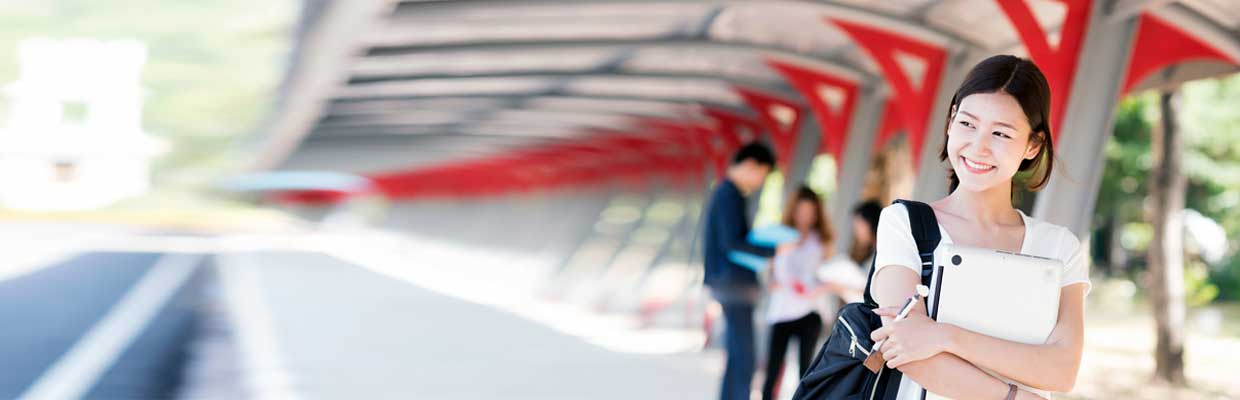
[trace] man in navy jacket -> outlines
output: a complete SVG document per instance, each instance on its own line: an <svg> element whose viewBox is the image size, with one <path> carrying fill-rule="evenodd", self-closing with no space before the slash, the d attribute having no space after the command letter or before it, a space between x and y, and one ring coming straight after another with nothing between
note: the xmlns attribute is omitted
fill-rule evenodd
<svg viewBox="0 0 1240 400"><path fill-rule="evenodd" d="M751 245L746 241L750 228L747 216L745 196L757 191L773 168L775 160L771 150L763 144L755 142L743 146L736 154L724 178L712 193L707 210L704 237L704 259L705 269L704 282L715 299L722 305L725 324L725 343L727 358L720 396L724 400L741 399L746 400L750 398L751 383L755 368L754 311L760 289L757 273L728 260L728 252L739 251L765 257L773 256L773 249Z"/></svg>

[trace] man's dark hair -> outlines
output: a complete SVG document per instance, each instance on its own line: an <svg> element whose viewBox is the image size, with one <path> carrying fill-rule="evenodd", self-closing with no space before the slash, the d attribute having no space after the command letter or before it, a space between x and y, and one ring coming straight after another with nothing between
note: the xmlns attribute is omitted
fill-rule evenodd
<svg viewBox="0 0 1240 400"><path fill-rule="evenodd" d="M769 147L760 142L750 142L739 149L735 154L732 165L736 165L748 160L752 160L758 164L766 166L773 169L775 165L775 158L773 153Z"/></svg>

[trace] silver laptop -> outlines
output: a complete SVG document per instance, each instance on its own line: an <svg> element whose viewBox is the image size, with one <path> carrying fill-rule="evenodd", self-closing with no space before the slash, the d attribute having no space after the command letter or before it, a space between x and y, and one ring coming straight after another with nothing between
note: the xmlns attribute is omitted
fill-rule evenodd
<svg viewBox="0 0 1240 400"><path fill-rule="evenodd" d="M936 253L931 285L930 312L933 319L986 335L1012 341L1033 344L1044 344L1057 323L1060 293L1060 278L1064 265L1058 260L997 250L947 244L942 244ZM927 399L941 398L930 394Z"/></svg>

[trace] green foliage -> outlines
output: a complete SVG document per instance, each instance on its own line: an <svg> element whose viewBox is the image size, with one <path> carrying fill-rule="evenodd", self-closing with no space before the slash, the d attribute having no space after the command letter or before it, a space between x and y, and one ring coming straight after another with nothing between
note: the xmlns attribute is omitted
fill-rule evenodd
<svg viewBox="0 0 1240 400"><path fill-rule="evenodd" d="M1191 304L1203 304L1213 299L1240 300L1240 259L1235 254L1240 245L1240 170L1240 74L1226 77L1186 83L1179 91L1178 121L1184 138L1183 168L1188 180L1185 205L1222 224L1229 240L1229 258L1225 262L1208 266L1193 257L1186 258L1185 272L1186 294ZM1103 227L1110 223L1120 228L1123 247L1133 255L1129 267L1142 268L1146 263L1142 260L1153 232L1144 215L1143 205L1148 192L1147 184L1152 163L1151 135L1160 119L1157 93L1148 92L1123 99L1117 111L1113 139L1105 146L1106 161L1094 216L1094 227Z"/></svg>
<svg viewBox="0 0 1240 400"><path fill-rule="evenodd" d="M1209 272L1207 266L1199 260L1186 260L1184 273L1185 295L1186 304L1193 307L1207 305L1219 295L1219 287L1209 280Z"/></svg>
<svg viewBox="0 0 1240 400"><path fill-rule="evenodd" d="M1210 283L1218 287L1220 299L1240 300L1240 257L1236 253L1240 246L1240 74L1221 79L1196 81L1185 84L1181 90L1182 109L1179 120L1184 131L1187 151L1184 157L1184 167L1190 181L1185 205L1220 223L1227 235L1230 257L1218 265L1212 266L1207 274Z"/></svg>
<svg viewBox="0 0 1240 400"><path fill-rule="evenodd" d="M834 192L835 194L837 169L834 157L828 154L821 154L814 157L806 181L806 185L822 196L827 203L832 202Z"/></svg>
<svg viewBox="0 0 1240 400"><path fill-rule="evenodd" d="M1186 132L1186 147L1191 149L1184 156L1185 169L1190 179L1190 185L1187 206L1194 209L1222 224L1229 237L1233 252L1240 244L1240 188L1240 73L1224 79L1200 81L1184 85L1182 92L1184 106L1180 120Z"/></svg>
<svg viewBox="0 0 1240 400"><path fill-rule="evenodd" d="M1147 181L1152 161L1151 157L1150 138L1152 127L1146 116L1146 109L1156 106L1155 99L1148 96L1126 98L1122 101L1117 112L1113 139L1107 143L1105 150L1106 161L1095 212L1095 226L1101 226L1109 219L1114 218L1122 223L1142 220L1141 201L1147 192Z"/></svg>
<svg viewBox="0 0 1240 400"><path fill-rule="evenodd" d="M785 179L782 171L773 171L766 179L758 198L758 206L753 223L755 227L781 223L784 204L783 196Z"/></svg>
<svg viewBox="0 0 1240 400"><path fill-rule="evenodd" d="M1233 256L1226 261L1221 268L1213 268L1208 271L1209 275L1208 280L1218 287L1219 293L1218 299L1230 301L1240 301L1240 256Z"/></svg>

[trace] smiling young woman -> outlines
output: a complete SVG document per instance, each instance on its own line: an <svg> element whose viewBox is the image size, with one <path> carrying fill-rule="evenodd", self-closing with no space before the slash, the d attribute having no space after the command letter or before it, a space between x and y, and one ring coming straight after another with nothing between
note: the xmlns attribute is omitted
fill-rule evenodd
<svg viewBox="0 0 1240 400"><path fill-rule="evenodd" d="M1064 264L1058 321L1046 344L1031 345L994 338L929 319L922 304L904 320L892 323L896 307L911 295L920 280L920 259L910 229L907 209L901 203L885 208L880 217L872 294L881 307L874 311L883 317L883 327L874 331L873 340L888 340L881 350L889 365L903 372L898 399L903 400L920 399L923 389L952 399L1033 399L1050 397L1050 392L1068 392L1073 387L1080 364L1084 336L1083 303L1090 286L1082 248L1076 236L1063 227L1029 217L1014 207L1011 200L1018 184L1032 191L1043 187L1050 176L1054 149L1049 121L1050 93L1045 77L1033 62L1007 54L984 59L970 71L952 99L945 125L946 139L939 158L949 163L949 196L930 203L938 220L943 243L992 248L1058 259Z"/></svg>

